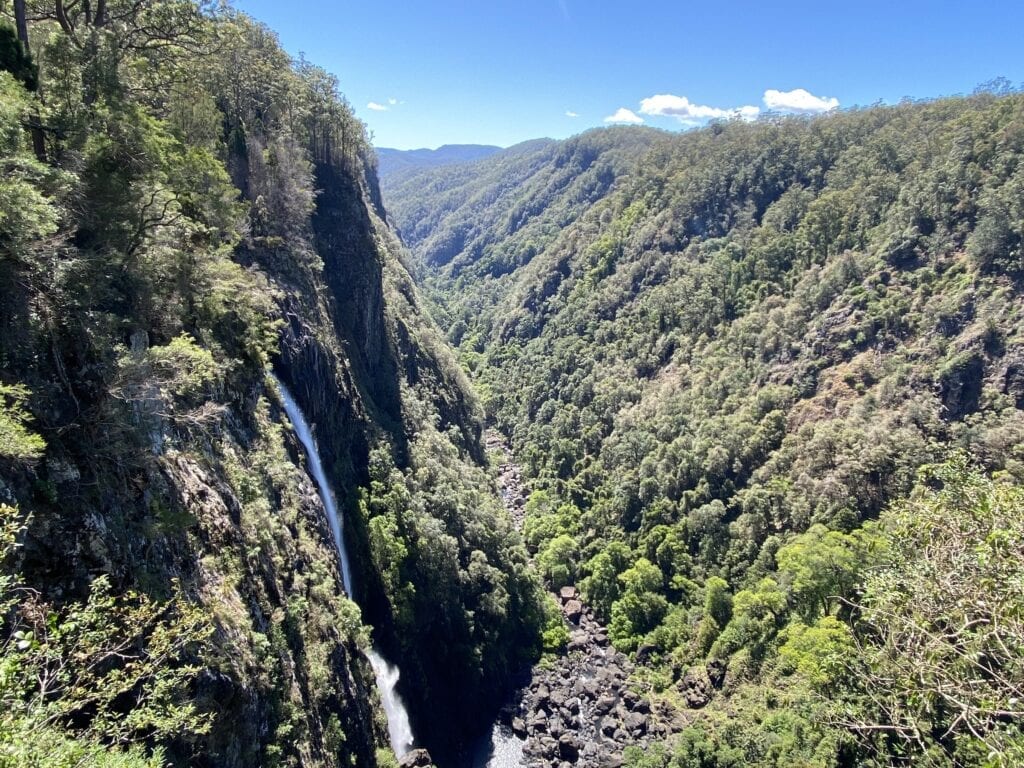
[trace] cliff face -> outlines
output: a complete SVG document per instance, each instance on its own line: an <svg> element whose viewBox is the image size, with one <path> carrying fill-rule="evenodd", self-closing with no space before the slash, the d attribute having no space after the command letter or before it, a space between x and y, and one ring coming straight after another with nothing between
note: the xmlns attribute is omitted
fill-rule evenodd
<svg viewBox="0 0 1024 768"><path fill-rule="evenodd" d="M347 176L319 165L315 171L319 192L312 220L312 241L323 260L322 272L297 279L275 270L271 253L250 253L282 291L281 316L287 318L278 367L317 430L320 449L346 517L346 535L355 575L357 598L378 639L402 668L401 692L409 705L417 734L440 762L460 761L468 739L488 722L515 673L536 654L539 611L535 581L527 575L525 553L503 514L483 466L480 411L448 347L421 306L398 243L377 205L374 176Z"/></svg>
<svg viewBox="0 0 1024 768"><path fill-rule="evenodd" d="M41 723L73 750L121 750L134 743L141 758L204 766L375 764L388 736L370 670L359 649L369 644L369 623L408 681L402 689L424 742L441 755L457 753L467 731L484 718L514 671L535 652L539 611L523 548L505 520L483 465L478 408L446 346L422 311L396 241L385 222L364 132L321 69L292 66L268 31L237 14L207 17L185 6L174 20L182 35L146 65L188 84L187 97L139 79L142 61L131 58L147 28L148 6L117 29L92 28L84 16L74 37L43 21L31 27L42 78L67 102L46 104L0 70L0 152L15 174L0 181L0 496L4 537L0 537L0 651L26 673L17 686L0 686L3 704L26 734ZM272 367L289 387L313 426L331 485L345 517L359 608L343 594L336 554L320 500L267 372ZM57 127L35 154L23 125L41 111ZM88 696L60 676L78 664L99 682ZM43 691L32 670L51 671L65 683Z"/></svg>
<svg viewBox="0 0 1024 768"><path fill-rule="evenodd" d="M320 499L304 468L303 454L278 404L276 392L255 360L225 360L225 370L184 398L169 392L177 386L162 373L160 333L138 328L127 335L125 357L138 370L103 373L72 325L40 339L19 305L5 305L4 381L28 385L35 428L47 442L45 452L31 463L3 460L0 500L19 509L25 526L15 570L21 582L57 606L83 599L96 576L109 575L115 596L136 590L158 601L171 597L176 582L212 629L212 637L182 660L196 666L187 695L211 721L209 731L162 741L172 757L195 766L376 764L375 750L387 740L370 669L358 649L369 637L356 607L342 594L335 550ZM354 496L376 430L367 412L381 402L382 421L401 434L394 391L397 365L387 361L380 257L372 244L355 236L345 257L359 281L358 291L335 299L321 272L300 267L294 252L271 252L244 241L235 258L267 264L273 296L286 322L281 335L280 358L285 377L297 387L336 469L333 477L339 497ZM364 204L354 178L339 176L328 183L349 185L352 211ZM326 261L340 257L326 249Z"/></svg>

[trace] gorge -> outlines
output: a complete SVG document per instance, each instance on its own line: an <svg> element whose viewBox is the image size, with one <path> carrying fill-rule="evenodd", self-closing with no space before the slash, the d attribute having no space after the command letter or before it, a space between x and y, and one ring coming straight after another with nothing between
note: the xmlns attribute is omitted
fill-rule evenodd
<svg viewBox="0 0 1024 768"><path fill-rule="evenodd" d="M0 6L0 767L195 768L471 768L1010 767L1024 760L1024 97L1015 88L823 114L719 118L683 132L624 125L510 146L462 145L378 156L334 75L284 51L273 31L230 6L179 0L48 3Z"/></svg>

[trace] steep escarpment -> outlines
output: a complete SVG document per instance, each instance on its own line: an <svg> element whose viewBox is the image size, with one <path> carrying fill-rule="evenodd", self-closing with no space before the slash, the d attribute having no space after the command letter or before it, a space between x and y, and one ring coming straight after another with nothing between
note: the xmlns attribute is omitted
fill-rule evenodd
<svg viewBox="0 0 1024 768"><path fill-rule="evenodd" d="M468 733L487 717L509 676L537 653L541 613L525 555L482 468L479 410L446 346L422 311L396 242L383 220L365 133L324 71L289 60L269 31L234 11L211 13L190 2L154 2L59 8L30 22L28 46L3 26L17 56L0 70L0 136L5 173L0 183L0 467L3 661L0 764L70 765L119 753L129 765L184 764L200 766L386 764L387 731L363 650L376 626L376 641L404 671L400 685L423 743L442 760L458 753ZM355 595L343 595L331 531L268 372L271 367L289 385L314 429L353 555Z"/></svg>
<svg viewBox="0 0 1024 768"><path fill-rule="evenodd" d="M318 442L335 478L352 478L339 493L346 513L358 595L368 621L380 630L380 640L402 666L401 692L411 706L414 725L437 760L458 760L470 735L486 724L513 676L536 656L541 621L535 584L526 567L526 552L509 526L482 462L481 413L446 343L420 307L415 288L401 260L399 244L357 185L338 183L319 196L312 226L319 253L324 253L323 286L311 294L285 289L282 316L297 319L283 334L281 368L310 418L318 425ZM290 304L313 295L327 296L320 312ZM353 312L352 295L361 299Z"/></svg>
<svg viewBox="0 0 1024 768"><path fill-rule="evenodd" d="M589 173L584 169L554 187L545 183L585 144L621 146L627 132L590 134L545 148L547 159L507 187L492 172L501 155L451 171L459 185L431 211L400 217L431 201L396 186L385 197L420 261L439 316L474 378L489 416L508 436L533 490L526 507L525 540L549 585L577 585L608 629L613 646L637 660L631 684L653 704L675 709L681 729L661 748L625 757L643 766L979 764L1013 764L1022 742L1015 678L1018 668L1020 591L973 604L964 596L1019 572L1023 420L1018 375L1024 340L1020 297L1024 167L1024 98L980 95L798 119L722 123L681 135L644 136L644 148L609 170L614 178L593 197L561 195ZM421 172L421 188L449 183L444 168ZM966 658L965 647L1001 649ZM964 672L960 681L940 670L951 664ZM999 555L989 549L1003 539L1014 542Z"/></svg>

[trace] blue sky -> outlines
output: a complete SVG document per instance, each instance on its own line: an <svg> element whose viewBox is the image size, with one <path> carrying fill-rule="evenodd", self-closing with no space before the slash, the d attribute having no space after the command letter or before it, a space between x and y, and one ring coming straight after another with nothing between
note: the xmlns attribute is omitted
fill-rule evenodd
<svg viewBox="0 0 1024 768"><path fill-rule="evenodd" d="M631 0L420 0L361 2L317 0L234 0L234 5L274 28L288 52L305 56L338 76L342 90L373 133L375 144L405 149L453 143L511 144L535 137L562 138L602 124L611 116L663 128L683 128L746 106L745 117L767 108L766 99L779 110L840 108L973 91L978 84L1000 75L1019 85L1024 79L1024 2L884 0L760 0Z"/></svg>

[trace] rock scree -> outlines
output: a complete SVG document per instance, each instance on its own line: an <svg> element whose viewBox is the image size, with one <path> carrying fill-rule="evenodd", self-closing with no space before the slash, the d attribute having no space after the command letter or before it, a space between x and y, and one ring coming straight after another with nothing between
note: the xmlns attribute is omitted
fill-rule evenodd
<svg viewBox="0 0 1024 768"><path fill-rule="evenodd" d="M611 646L607 630L596 617L575 586L566 586L554 593L570 628L570 638L565 650L550 663L534 667L529 682L501 712L501 722L523 743L522 766L535 766L598 768L617 768L623 764L623 750L632 744L645 748L653 740L662 740L673 731L671 713L656 711L651 702L629 685L633 666L628 657ZM521 530L525 516L526 488L504 437L492 429L485 436L488 452L497 457L498 481L504 503L517 529Z"/></svg>

